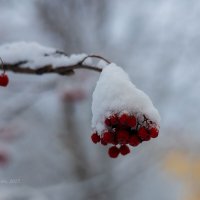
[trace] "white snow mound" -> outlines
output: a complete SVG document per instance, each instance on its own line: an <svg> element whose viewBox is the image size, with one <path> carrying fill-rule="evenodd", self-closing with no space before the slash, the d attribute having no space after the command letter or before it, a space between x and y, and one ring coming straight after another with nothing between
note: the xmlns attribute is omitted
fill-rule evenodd
<svg viewBox="0 0 200 200"><path fill-rule="evenodd" d="M143 114L159 126L160 120L160 116L157 110L152 103L149 97L142 91L137 88L130 80L127 73L123 71L123 69L119 67L113 63L104 68L97 83L96 87L93 93L92 110L93 117L92 120L92 128L96 130L99 134L106 129L104 124L105 118L115 113L119 113L119 114L127 112L134 115L138 116Z"/></svg>

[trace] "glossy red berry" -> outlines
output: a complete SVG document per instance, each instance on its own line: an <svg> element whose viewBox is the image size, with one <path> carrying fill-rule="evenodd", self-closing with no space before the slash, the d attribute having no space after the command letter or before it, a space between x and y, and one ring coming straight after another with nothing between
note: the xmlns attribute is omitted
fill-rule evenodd
<svg viewBox="0 0 200 200"><path fill-rule="evenodd" d="M119 150L122 155L126 155L131 152L130 151L130 150L128 146L126 145L122 145Z"/></svg>
<svg viewBox="0 0 200 200"><path fill-rule="evenodd" d="M91 138L92 142L96 144L96 143L100 142L100 137L97 133L93 133L91 136Z"/></svg>
<svg viewBox="0 0 200 200"><path fill-rule="evenodd" d="M147 136L143 138L143 141L149 141L151 138L152 137L148 134Z"/></svg>
<svg viewBox="0 0 200 200"><path fill-rule="evenodd" d="M142 140L146 140L144 139L147 138L149 134L148 134L147 130L143 127L141 127L138 131L138 135Z"/></svg>
<svg viewBox="0 0 200 200"><path fill-rule="evenodd" d="M139 145L140 143L140 139L135 135L131 136L130 136L129 140L129 144L132 146L134 146L134 147Z"/></svg>
<svg viewBox="0 0 200 200"><path fill-rule="evenodd" d="M6 87L7 86L9 82L9 78L8 78L7 74L3 73L0 75L0 86Z"/></svg>
<svg viewBox="0 0 200 200"><path fill-rule="evenodd" d="M110 118L111 125L113 126L117 124L118 122L118 116L116 115L112 115Z"/></svg>
<svg viewBox="0 0 200 200"><path fill-rule="evenodd" d="M135 116L129 116L127 120L127 122L128 126L133 127L131 128L135 127L137 122Z"/></svg>
<svg viewBox="0 0 200 200"><path fill-rule="evenodd" d="M113 134L111 132L107 131L105 133L104 131L103 137L103 141L106 143L112 143L113 139Z"/></svg>
<svg viewBox="0 0 200 200"><path fill-rule="evenodd" d="M158 129L154 127L155 128L151 128L150 131L150 137L152 138L156 138L159 134L159 130Z"/></svg>
<svg viewBox="0 0 200 200"><path fill-rule="evenodd" d="M129 140L129 132L125 130L120 130L117 135L117 139L120 144L127 144Z"/></svg>
<svg viewBox="0 0 200 200"><path fill-rule="evenodd" d="M125 114L123 114L119 117L119 121L121 125L126 125L129 117L128 115L124 113Z"/></svg>
<svg viewBox="0 0 200 200"><path fill-rule="evenodd" d="M108 155L112 158L114 158L118 157L120 151L119 150L116 146L111 146L113 147L110 147L108 151Z"/></svg>
<svg viewBox="0 0 200 200"><path fill-rule="evenodd" d="M110 118L106 118L104 122L106 126L111 126L111 123Z"/></svg>
<svg viewBox="0 0 200 200"><path fill-rule="evenodd" d="M105 140L104 142L104 138L101 138L100 141L102 145L106 146L108 144Z"/></svg>

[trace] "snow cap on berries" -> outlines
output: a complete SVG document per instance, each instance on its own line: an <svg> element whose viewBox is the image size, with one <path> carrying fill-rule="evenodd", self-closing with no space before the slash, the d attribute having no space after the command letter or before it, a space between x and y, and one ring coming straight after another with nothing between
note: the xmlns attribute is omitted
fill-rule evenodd
<svg viewBox="0 0 200 200"><path fill-rule="evenodd" d="M159 126L160 118L159 114L157 110L153 105L149 97L142 91L137 88L130 80L127 73L123 71L124 70L116 65L117 64L112 63L104 67L96 86L96 87L93 93L92 110L93 117L92 120L92 126L98 133L102 133L106 129L105 124L105 119L113 114L117 113L121 114L125 113L132 114L139 118L144 115L158 126Z"/></svg>

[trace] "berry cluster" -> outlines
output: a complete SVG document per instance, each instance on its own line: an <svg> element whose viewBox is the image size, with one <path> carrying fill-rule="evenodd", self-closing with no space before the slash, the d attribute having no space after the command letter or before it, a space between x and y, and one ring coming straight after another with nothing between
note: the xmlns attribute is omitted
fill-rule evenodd
<svg viewBox="0 0 200 200"><path fill-rule="evenodd" d="M104 123L106 128L107 129L100 134L95 131L91 136L93 143L101 143L102 145L106 145L110 144L113 145L109 148L108 153L108 155L112 158L116 158L119 154L126 155L130 153L130 149L128 145L135 147L137 146L144 141L148 141L152 138L156 138L158 136L159 132L159 131L155 123L154 123L150 120L144 115L137 117L135 116L137 115L124 113L122 114L114 114L106 118L105 119Z"/></svg>

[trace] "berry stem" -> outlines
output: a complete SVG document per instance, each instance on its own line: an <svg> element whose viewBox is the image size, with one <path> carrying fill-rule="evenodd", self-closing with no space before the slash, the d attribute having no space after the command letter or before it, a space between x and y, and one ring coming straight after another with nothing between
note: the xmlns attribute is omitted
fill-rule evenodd
<svg viewBox="0 0 200 200"><path fill-rule="evenodd" d="M91 54L93 55L89 55L84 58L80 63L81 64L88 58L97 58L105 61L106 62L108 63L106 64L110 64L111 62L104 58L98 55L97 55Z"/></svg>
<svg viewBox="0 0 200 200"><path fill-rule="evenodd" d="M3 61L1 57L0 56L1 65L3 70L3 74L5 74L4 62Z"/></svg>

